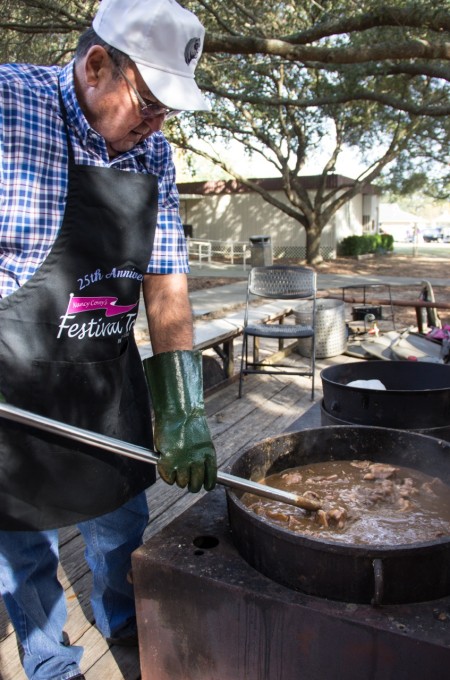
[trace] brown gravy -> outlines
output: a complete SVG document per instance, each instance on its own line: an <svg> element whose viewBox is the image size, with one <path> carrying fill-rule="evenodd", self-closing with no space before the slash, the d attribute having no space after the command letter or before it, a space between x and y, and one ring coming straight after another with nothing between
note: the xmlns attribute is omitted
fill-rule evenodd
<svg viewBox="0 0 450 680"><path fill-rule="evenodd" d="M450 487L440 480L415 469L368 461L326 461L289 469L261 480L261 483L304 496L319 499L323 502L323 509L316 512L310 512L279 502L266 499L247 493L241 499L247 507L266 520L296 533L326 540L352 544L393 545L432 541L440 537L450 535Z"/></svg>

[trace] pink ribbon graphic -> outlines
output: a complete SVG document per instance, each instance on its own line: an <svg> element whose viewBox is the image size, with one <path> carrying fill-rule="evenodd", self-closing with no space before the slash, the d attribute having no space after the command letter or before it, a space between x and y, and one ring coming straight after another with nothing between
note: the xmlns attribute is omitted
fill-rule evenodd
<svg viewBox="0 0 450 680"><path fill-rule="evenodd" d="M106 296L107 297L72 297L69 303L67 314L75 314L80 312L95 311L105 309L105 316L108 317L119 315L128 312L137 306L137 302L132 305L123 306L121 305L116 305L118 298Z"/></svg>

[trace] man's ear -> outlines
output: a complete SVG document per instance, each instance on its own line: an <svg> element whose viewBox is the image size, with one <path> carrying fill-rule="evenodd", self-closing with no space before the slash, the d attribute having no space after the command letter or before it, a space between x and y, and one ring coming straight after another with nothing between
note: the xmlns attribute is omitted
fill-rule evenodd
<svg viewBox="0 0 450 680"><path fill-rule="evenodd" d="M93 87L97 87L101 79L106 76L111 77L112 65L111 59L105 49L98 45L90 47L85 59L85 69L86 85Z"/></svg>

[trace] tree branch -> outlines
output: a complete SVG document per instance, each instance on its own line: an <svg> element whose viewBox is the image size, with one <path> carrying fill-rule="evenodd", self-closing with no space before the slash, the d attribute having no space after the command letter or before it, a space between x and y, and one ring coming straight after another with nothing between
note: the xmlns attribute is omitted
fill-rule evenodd
<svg viewBox="0 0 450 680"><path fill-rule="evenodd" d="M450 102L445 104L417 104L379 91L366 89L354 90L349 93L342 92L335 94L319 97L313 97L306 99L295 99L280 97L267 97L240 92L233 93L228 90L223 90L214 86L201 84L203 90L219 97L228 99L232 101L262 106L281 106L301 108L310 108L319 106L338 105L349 103L355 101L371 101L416 116L423 115L433 117L441 117L450 115Z"/></svg>
<svg viewBox="0 0 450 680"><path fill-rule="evenodd" d="M251 36L246 37L236 36L223 36L211 34L207 34L204 46L204 53L222 53L246 55L258 54L278 56L291 61L297 61L303 63L316 61L331 64L354 64L372 61L380 61L404 59L450 59L450 43L442 41L431 42L427 40L418 38L396 42L382 43L375 46L357 47L330 47L300 46L278 39L259 38Z"/></svg>
<svg viewBox="0 0 450 680"><path fill-rule="evenodd" d="M382 5L370 12L352 17L346 16L341 19L335 20L318 22L313 26L303 31L280 37L283 41L293 44L305 44L335 35L346 34L352 32L361 32L375 28L383 27L427 29L439 33L450 30L450 16L446 9L429 10L412 4L405 7L386 6Z"/></svg>

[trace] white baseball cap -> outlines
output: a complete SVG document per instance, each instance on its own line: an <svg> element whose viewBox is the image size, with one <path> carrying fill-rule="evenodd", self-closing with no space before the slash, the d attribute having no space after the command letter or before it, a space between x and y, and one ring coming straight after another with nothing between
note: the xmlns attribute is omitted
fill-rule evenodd
<svg viewBox="0 0 450 680"><path fill-rule="evenodd" d="M193 13L183 8L174 0L103 0L93 21L93 27L99 37L112 46L127 54L136 65L143 79L155 97L167 108L179 110L210 110L210 104L203 96L194 79L194 73L202 51L205 29Z"/></svg>

